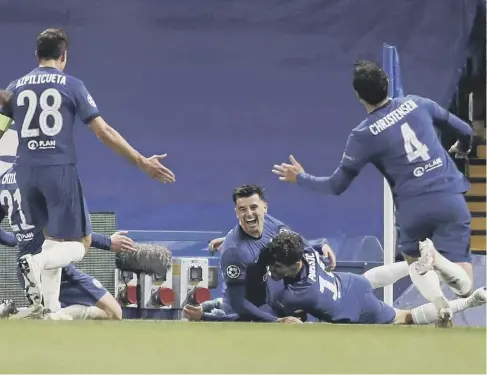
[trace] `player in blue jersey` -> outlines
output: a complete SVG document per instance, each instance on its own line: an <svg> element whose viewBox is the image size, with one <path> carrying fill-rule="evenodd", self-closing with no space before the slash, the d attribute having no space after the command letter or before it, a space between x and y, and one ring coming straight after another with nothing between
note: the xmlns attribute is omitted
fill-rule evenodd
<svg viewBox="0 0 487 375"><path fill-rule="evenodd" d="M113 296L95 278L80 271L72 263L61 270L60 281L49 275L54 270L42 270L41 277L49 282L61 282L59 300L55 301L47 296L46 301L50 302L45 307L54 312L60 311L75 319L121 319L121 308ZM0 177L0 222L6 217L8 218L13 234L0 230L0 244L12 247L19 246L18 258L28 254L38 254L41 250L44 237L42 229L27 224L21 208L21 196L16 181L15 169L11 168ZM110 237L93 233L92 246L100 249L117 251L135 251L133 240L125 236L123 232L118 232ZM24 288L24 280L19 269L17 274L21 287ZM35 313L42 311L36 304L31 312Z"/></svg>
<svg viewBox="0 0 487 375"><path fill-rule="evenodd" d="M330 177L316 177L307 173L294 157L290 156L291 162L273 166L273 173L279 176L280 180L296 183L300 186L320 193L337 195L343 193L367 163L372 163L384 176L390 184L396 207L396 218L399 229L398 249L403 253L410 264L409 273L413 282L424 297L437 306L440 319L446 323L451 317L448 302L441 290L440 278L459 296L468 296L473 290L473 273L470 250L471 218L464 196L469 187L469 183L456 167L453 161L439 141L434 126L454 131L458 137L458 141L452 149L462 158L470 151L473 132L469 125L447 111L431 100L413 95L392 99L388 97L388 78L380 67L368 61L359 61L354 66L353 86L360 101L364 106L368 114L367 118L350 133L340 165Z"/></svg>
<svg viewBox="0 0 487 375"><path fill-rule="evenodd" d="M427 304L408 310L399 310L385 304L374 295L372 286L364 276L345 272L331 272L327 271L318 253L314 250L306 247L302 238L297 233L279 233L262 251L261 258L263 263L268 266L271 276L275 280L284 280L285 288L275 298L271 303L278 316L288 316L298 311L302 311L313 316L321 321L332 323L385 324L426 324L433 323L437 318L437 310L433 304ZM456 313L467 309L484 305L487 300L486 287L476 290L470 297L450 301L452 313Z"/></svg>
<svg viewBox="0 0 487 375"><path fill-rule="evenodd" d="M39 66L25 75L13 81L6 90L11 96L0 112L0 128L4 133L12 121L17 122L19 137L16 166L18 184L23 199L22 208L29 223L44 230L46 239L43 243L41 252L33 256L29 254L21 258L19 262L26 281L27 292L34 303L40 303L43 294L40 275L42 269L59 269L73 262L81 261L89 247L91 227L88 213L76 167L76 157L73 132L76 116L91 128L99 139L110 148L137 166L151 177L164 182L175 182L174 174L158 161L167 155L155 155L149 158L143 156L129 145L122 136L104 121L94 101L82 81L63 72L67 62L68 37L62 29L47 29L38 36L36 55Z"/></svg>
<svg viewBox="0 0 487 375"><path fill-rule="evenodd" d="M262 187L254 185L244 185L235 189L232 196L239 224L228 233L221 247L220 264L224 284L222 301L214 304L218 308L222 308L225 316L218 314L216 316L204 311L202 306L185 306L185 315L192 320L234 320L272 322L276 321L285 322L292 322L296 318L290 317L276 318L271 309L267 304L268 297L281 287L283 283L267 283L267 270L259 261L260 250L278 233L292 230L286 225L267 214L267 205Z"/></svg>

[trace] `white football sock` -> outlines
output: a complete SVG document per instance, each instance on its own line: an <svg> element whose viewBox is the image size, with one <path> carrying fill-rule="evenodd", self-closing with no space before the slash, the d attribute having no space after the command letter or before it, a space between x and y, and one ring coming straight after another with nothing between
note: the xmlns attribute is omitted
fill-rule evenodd
<svg viewBox="0 0 487 375"><path fill-rule="evenodd" d="M459 265L450 261L443 256L439 252L435 252L435 263L434 267L440 277L450 288L453 292L459 296L464 296L468 295L472 287L472 283L470 278L467 272Z"/></svg>
<svg viewBox="0 0 487 375"><path fill-rule="evenodd" d="M419 275L416 270L416 262L409 265L409 274L413 283L421 294L425 298L429 301L434 304L437 310L444 308L448 308L448 301L444 295L441 289L440 280L437 274L434 270L430 270L423 275Z"/></svg>
<svg viewBox="0 0 487 375"><path fill-rule="evenodd" d="M49 270L41 270L42 286L42 293L44 301L44 307L51 310L51 312L56 312L60 310L61 306L59 301L60 291L61 275L62 271L63 270L60 268Z"/></svg>
<svg viewBox="0 0 487 375"><path fill-rule="evenodd" d="M81 242L69 241L60 242L46 239L43 244L41 253L34 255L33 257L41 269L48 269L61 268L66 266L73 262L78 262L82 260L85 254L85 247Z"/></svg>
<svg viewBox="0 0 487 375"><path fill-rule="evenodd" d="M432 303L428 304L422 305L411 310L412 317L414 324L429 324L435 322L438 318L438 311ZM463 311L472 307L469 303L471 297L467 298L457 299L449 302L453 314Z"/></svg>
<svg viewBox="0 0 487 375"><path fill-rule="evenodd" d="M406 261L403 261L381 266L375 267L365 272L363 276L367 278L372 285L373 289L380 288L385 286L394 284L395 282L404 277L408 276L409 272L409 267Z"/></svg>
<svg viewBox="0 0 487 375"><path fill-rule="evenodd" d="M60 310L70 316L75 320L92 320L109 319L107 313L101 309L95 306L71 305Z"/></svg>

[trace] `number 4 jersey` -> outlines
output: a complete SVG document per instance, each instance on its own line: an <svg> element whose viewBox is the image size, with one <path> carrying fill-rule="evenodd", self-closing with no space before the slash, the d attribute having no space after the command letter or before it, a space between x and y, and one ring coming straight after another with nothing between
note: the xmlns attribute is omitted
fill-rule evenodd
<svg viewBox="0 0 487 375"><path fill-rule="evenodd" d="M373 163L389 182L394 196L400 199L435 192L464 193L469 189L469 184L465 177L461 174L441 143L435 128L442 130L447 128L457 135L465 151L470 147L471 137L473 133L471 127L447 111L431 100L417 96L410 95L403 98L397 98L390 100L387 104L373 112L357 127L353 130L348 140L341 164L341 168L357 173L368 162Z"/></svg>
<svg viewBox="0 0 487 375"><path fill-rule="evenodd" d="M70 164L76 163L76 156L73 131L76 115L86 124L98 116L99 112L94 101L81 81L52 67L38 67L26 75L12 82L7 89L12 95L12 105L8 108L2 108L2 114L13 119L16 125L19 137L19 144L16 164L22 166L40 166Z"/></svg>

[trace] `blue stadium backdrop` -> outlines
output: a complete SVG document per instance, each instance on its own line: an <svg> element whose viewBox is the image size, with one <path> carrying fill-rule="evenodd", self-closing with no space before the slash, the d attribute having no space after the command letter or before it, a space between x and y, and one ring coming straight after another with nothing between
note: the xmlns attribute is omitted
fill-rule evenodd
<svg viewBox="0 0 487 375"><path fill-rule="evenodd" d="M0 23L2 59L0 79L3 86L34 67L34 42L39 31L50 26L65 26L71 37L68 72L84 80L105 118L145 154L168 153L167 164L177 175L177 182L169 186L153 182L102 146L81 123L76 132L80 171L91 211L116 211L118 227L135 229L228 230L235 222L231 198L232 189L242 183L262 184L267 190L271 213L309 237L340 235L372 235L382 239L383 221L383 180L373 168L367 167L348 191L340 197L322 197L279 182L270 171L273 163L285 161L292 152L310 172L322 175L331 173L339 161L349 131L361 121L365 114L355 97L351 84L351 67L356 58L369 58L381 63L383 41L396 46L400 52L405 91L429 97L447 106L451 99L468 51L468 40L478 1L436 0L361 0L283 2L275 0L222 1L216 0L146 1L96 0L54 0L47 2L20 0L1 0L0 5ZM1 147L2 160L16 148L10 143Z"/></svg>

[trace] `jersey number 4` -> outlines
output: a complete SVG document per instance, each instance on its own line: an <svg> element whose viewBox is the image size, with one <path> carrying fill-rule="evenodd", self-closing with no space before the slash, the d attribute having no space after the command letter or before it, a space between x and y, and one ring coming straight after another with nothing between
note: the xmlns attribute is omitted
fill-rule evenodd
<svg viewBox="0 0 487 375"><path fill-rule="evenodd" d="M27 138L38 137L41 131L44 135L52 137L55 136L61 131L63 124L63 119L59 110L62 104L62 97L59 91L53 88L49 88L42 92L38 98L36 93L34 91L30 90L21 91L17 98L17 107L28 106L21 129L21 138ZM39 127L31 127L32 121L36 112L38 104L41 109L38 120ZM49 117L53 119L49 121L51 125L48 124Z"/></svg>
<svg viewBox="0 0 487 375"><path fill-rule="evenodd" d="M2 205L8 207L8 212L9 222L13 231L16 232L20 230L26 231L34 228L35 227L26 223L26 219L21 207L21 197L19 189L16 189L13 195L7 190L2 190L0 194L0 200ZM17 211L19 215L20 223L20 227L14 223L13 217L14 213L14 202L17 206Z"/></svg>
<svg viewBox="0 0 487 375"><path fill-rule="evenodd" d="M416 134L407 122L401 125L401 132L403 137L404 143L405 152L409 162L412 162L419 158L420 158L424 161L428 161L430 159L429 150L427 146L419 141Z"/></svg>

